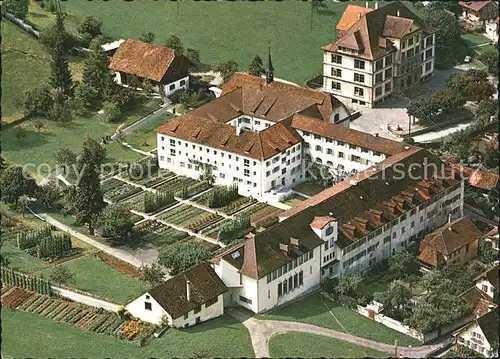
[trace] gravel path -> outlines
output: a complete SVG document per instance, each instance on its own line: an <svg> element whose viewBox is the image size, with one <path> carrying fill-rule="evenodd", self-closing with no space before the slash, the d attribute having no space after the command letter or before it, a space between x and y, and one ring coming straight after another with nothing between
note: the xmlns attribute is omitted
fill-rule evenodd
<svg viewBox="0 0 500 359"><path fill-rule="evenodd" d="M269 342L274 336L285 333L292 332L301 332L325 336L349 342L356 345L386 353L390 355L394 356L395 352L395 346L362 338L341 332L304 323L296 322L268 320L262 320L250 317L236 308L232 308L227 311L245 326L249 331L255 356L257 358L270 358L269 347ZM414 348L398 347L398 357L421 358L428 353L438 348L440 345L426 345Z"/></svg>

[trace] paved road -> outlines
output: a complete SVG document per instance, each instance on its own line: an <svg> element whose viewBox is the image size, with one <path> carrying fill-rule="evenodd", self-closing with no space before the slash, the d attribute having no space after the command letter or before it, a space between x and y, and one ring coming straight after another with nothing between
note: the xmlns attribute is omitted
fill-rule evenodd
<svg viewBox="0 0 500 359"><path fill-rule="evenodd" d="M362 338L345 333L308 324L295 322L268 320L262 320L249 317L244 313L236 308L230 308L227 312L242 323L249 331L255 356L257 358L270 358L269 347L269 342L274 336L289 332L299 332L320 335L346 341L356 345L386 353L393 356L395 352L395 346ZM440 347L440 345L426 345L414 348L398 347L398 356L402 357L421 358Z"/></svg>

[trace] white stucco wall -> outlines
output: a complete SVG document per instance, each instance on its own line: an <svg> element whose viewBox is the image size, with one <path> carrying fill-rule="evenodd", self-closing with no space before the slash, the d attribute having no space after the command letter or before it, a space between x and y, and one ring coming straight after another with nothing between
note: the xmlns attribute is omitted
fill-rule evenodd
<svg viewBox="0 0 500 359"><path fill-rule="evenodd" d="M490 297L493 298L494 296L495 290L492 284L486 279L478 279L480 280L476 281L476 287L485 293ZM495 284L498 285L498 284L499 283Z"/></svg>
<svg viewBox="0 0 500 359"><path fill-rule="evenodd" d="M172 326L176 328L181 328L197 324L197 320L199 317L199 322L203 322L223 315L224 311L224 301L222 294L218 296L218 301L207 308L205 304L201 304L201 311L195 314L193 310L187 313L187 319L186 316L182 316L173 320Z"/></svg>
<svg viewBox="0 0 500 359"><path fill-rule="evenodd" d="M138 318L143 321L157 325L161 324L163 316L166 316L170 326L172 323L172 319L155 299L148 294L150 293L146 293L129 303L125 308L132 316ZM145 302L151 303L151 310L145 310ZM145 298L150 297L147 299Z"/></svg>
<svg viewBox="0 0 500 359"><path fill-rule="evenodd" d="M479 326L475 323L471 323L471 324L463 329L457 336L457 340L459 344L467 347L486 357L495 357L494 353L491 353L491 348L490 344L486 339L483 332Z"/></svg>
<svg viewBox="0 0 500 359"><path fill-rule="evenodd" d="M177 91L183 89L188 89L189 87L189 75L185 77L178 80L165 85L163 85L164 91L166 96L168 96Z"/></svg>

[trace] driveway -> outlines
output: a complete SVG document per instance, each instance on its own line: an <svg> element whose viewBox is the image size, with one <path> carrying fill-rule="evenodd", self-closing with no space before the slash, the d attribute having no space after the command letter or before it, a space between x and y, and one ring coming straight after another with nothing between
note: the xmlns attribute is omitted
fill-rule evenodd
<svg viewBox="0 0 500 359"><path fill-rule="evenodd" d="M372 134L378 133L382 137L402 142L402 138L394 135L387 130L388 125L395 129L399 126L404 130L408 132L409 124L409 120L406 111L409 101L417 101L423 98L428 97L433 93L439 91L445 87L446 81L452 74L464 72L474 66L466 64L456 66L449 70L436 70L433 78L428 81L414 87L382 103L376 108L364 108L360 110L361 116L350 123L350 128ZM448 135L450 131L432 136L438 138Z"/></svg>
<svg viewBox="0 0 500 359"><path fill-rule="evenodd" d="M389 356L394 356L395 350L395 346L362 338L345 333L308 324L297 322L266 320L262 320L250 317L237 308L231 308L227 311L245 326L249 331L254 352L256 358L270 358L269 347L269 342L274 336L285 333L292 332L298 332L307 333L324 336L348 342L363 347L368 348L389 354ZM412 348L398 347L397 352L399 357L420 358L440 347L440 345L423 345L423 346Z"/></svg>

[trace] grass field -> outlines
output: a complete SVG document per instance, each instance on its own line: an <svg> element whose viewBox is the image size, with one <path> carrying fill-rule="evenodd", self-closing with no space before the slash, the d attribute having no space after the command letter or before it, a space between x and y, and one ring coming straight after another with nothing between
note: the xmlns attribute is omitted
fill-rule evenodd
<svg viewBox="0 0 500 359"><path fill-rule="evenodd" d="M306 181L299 184L294 187L293 186L293 190L297 190L296 191L304 194L309 196L313 196L319 193L325 189L325 188L314 182L310 181Z"/></svg>
<svg viewBox="0 0 500 359"><path fill-rule="evenodd" d="M491 40L485 36L481 34L473 33L468 33L461 35L462 39L466 42L467 46L471 47L475 47L481 44L488 43L492 42L491 41Z"/></svg>
<svg viewBox="0 0 500 359"><path fill-rule="evenodd" d="M125 303L127 301L136 298L150 288L147 284L138 279L129 277L104 263L101 259L90 256L86 256L61 264L74 273L74 283L69 283L68 285L77 289L81 290L116 301ZM39 271L48 277L53 270L53 268Z"/></svg>
<svg viewBox="0 0 500 359"><path fill-rule="evenodd" d="M146 125L126 135L125 143L126 142L136 148L140 149L144 151L149 151L157 147L157 134L155 130L162 125L176 116L168 114L161 116L157 117Z"/></svg>
<svg viewBox="0 0 500 359"><path fill-rule="evenodd" d="M2 353L7 357L65 358L69 357L106 358L129 358L144 359L153 357L162 358L184 358L191 357L201 349L207 349L211 357L253 357L253 352L247 330L233 318L227 315L184 330L169 329L161 338L155 339L145 347L140 348L135 344L118 340L113 338L82 330L68 324L63 324L33 314L2 307Z"/></svg>
<svg viewBox="0 0 500 359"><path fill-rule="evenodd" d="M335 39L336 33L335 27L347 3L327 1L328 8L314 14L313 21L313 30L311 30L311 6L309 2L299 1L280 2L276 1L251 2L247 1L220 1L216 2L192 1L180 1L178 15L176 2L164 0L157 1L95 2L90 3L84 0L75 0L63 3L65 10L70 16L70 20L81 21L87 15L92 15L102 20L105 34L118 38L137 38L144 32L151 31L156 34L155 43L160 44L172 34L177 34L186 48L192 47L200 50L201 61L206 64L215 64L222 61L235 60L239 65L240 70L246 70L254 55L258 54L265 59L268 45L271 45L275 76L303 85L307 79L322 71L322 47ZM350 1L349 3L366 6L364 1Z"/></svg>
<svg viewBox="0 0 500 359"><path fill-rule="evenodd" d="M308 323L338 331L345 332L364 338L389 344L394 344L394 339L398 340L399 345L406 346L408 345L417 346L422 344L414 339L371 320L346 307L334 303L327 299L323 299L319 293L308 297L302 300L262 316L262 319L291 321ZM339 324L329 311L330 310L341 323L345 330Z"/></svg>
<svg viewBox="0 0 500 359"><path fill-rule="evenodd" d="M24 251L17 248L13 245L7 242L3 242L1 247L1 251L2 255L9 259L10 263L9 266L18 271L25 273L32 273L41 270L50 266L50 264L46 262L28 254Z"/></svg>
<svg viewBox="0 0 500 359"><path fill-rule="evenodd" d="M272 338L269 343L269 349L271 357L280 358L294 357L309 358L343 358L384 357L389 357L389 354L366 348L361 347L347 342L313 334L303 333L285 333Z"/></svg>

